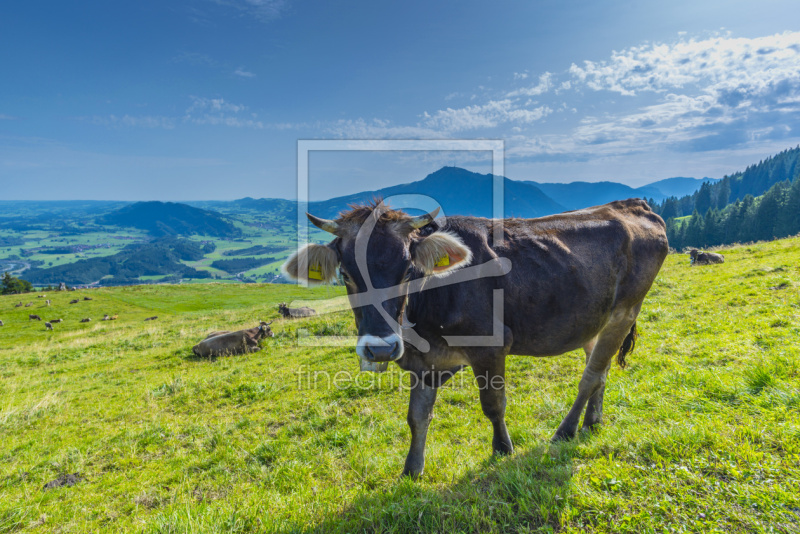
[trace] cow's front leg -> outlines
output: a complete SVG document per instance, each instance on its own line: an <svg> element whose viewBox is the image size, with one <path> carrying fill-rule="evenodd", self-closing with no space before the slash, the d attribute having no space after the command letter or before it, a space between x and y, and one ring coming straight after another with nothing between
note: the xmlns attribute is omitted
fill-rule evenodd
<svg viewBox="0 0 800 534"><path fill-rule="evenodd" d="M473 369L479 389L481 405L484 413L493 425L493 438L492 442L493 452L499 454L509 454L513 452L513 445L506 426L505 419L506 398L505 391L505 355L497 355L485 364L473 364Z"/></svg>
<svg viewBox="0 0 800 534"><path fill-rule="evenodd" d="M433 408L437 394L437 388L425 384L424 380L413 373L410 375L412 383L407 421L411 431L411 444L402 475L416 478L423 473L425 460L425 447L427 434L430 422L433 417Z"/></svg>

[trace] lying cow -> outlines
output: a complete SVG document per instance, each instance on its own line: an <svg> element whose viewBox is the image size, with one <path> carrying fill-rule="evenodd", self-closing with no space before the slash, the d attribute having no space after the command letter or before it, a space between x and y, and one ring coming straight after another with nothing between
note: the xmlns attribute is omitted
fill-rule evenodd
<svg viewBox="0 0 800 534"><path fill-rule="evenodd" d="M29 320L36 320L40 321L42 320L40 316L35 314L30 314L29 316Z"/></svg>
<svg viewBox="0 0 800 534"><path fill-rule="evenodd" d="M153 316L151 317L145 318L144 321L150 321L158 319L158 317L157 316Z"/></svg>
<svg viewBox="0 0 800 534"><path fill-rule="evenodd" d="M15 305L15 308L21 307L23 306L23 302L21 300L19 303Z"/></svg>
<svg viewBox="0 0 800 534"><path fill-rule="evenodd" d="M308 307L294 308L289 308L286 303L280 303L279 306L279 311L281 315L285 318L300 318L309 317L317 315L316 311L313 309Z"/></svg>
<svg viewBox="0 0 800 534"><path fill-rule="evenodd" d="M724 256L720 254L707 252L700 252L696 249L692 249L688 254L690 255L690 265L698 265L719 264L724 263Z"/></svg>
<svg viewBox="0 0 800 534"><path fill-rule="evenodd" d="M108 314L104 314L104 317L100 320L105 321L116 320L118 317L118 315L109 316Z"/></svg>
<svg viewBox="0 0 800 534"><path fill-rule="evenodd" d="M87 323L91 321L91 318L87 318L89 317L82 319L81 318L80 323Z"/></svg>
<svg viewBox="0 0 800 534"><path fill-rule="evenodd" d="M79 303L79 300L75 299L73 300L71 300L69 304L74 304Z"/></svg>
<svg viewBox="0 0 800 534"><path fill-rule="evenodd" d="M258 345L260 340L266 337L273 337L274 335L269 326L272 322L268 323L262 321L258 327L237 331L222 331L212 332L202 341L193 347L192 352L199 357L215 357L227 355L234 355L260 351L261 349Z"/></svg>
<svg viewBox="0 0 800 534"><path fill-rule="evenodd" d="M53 324L60 323L64 320L62 319L51 319L53 320L48 321Z"/></svg>
<svg viewBox="0 0 800 534"><path fill-rule="evenodd" d="M332 281L342 274L360 337L355 348L365 370L394 361L410 374L411 392L407 419L411 432L411 444L403 472L414 477L423 472L425 443L438 389L462 367L471 366L477 382L483 412L493 425L492 450L502 455L514 451L505 421L505 361L507 355L554 356L583 347L587 358L574 403L555 432L554 441L575 437L585 408L583 428L588 430L600 425L607 374L615 354L621 366L635 344L637 314L669 251L665 223L643 200L631 199L540 218L499 220L455 215L436 221L436 212L415 217L388 208L382 203L355 207L331 221L308 215L312 224L336 236L328 245L311 244L291 256L282 268L288 276L305 280Z"/></svg>

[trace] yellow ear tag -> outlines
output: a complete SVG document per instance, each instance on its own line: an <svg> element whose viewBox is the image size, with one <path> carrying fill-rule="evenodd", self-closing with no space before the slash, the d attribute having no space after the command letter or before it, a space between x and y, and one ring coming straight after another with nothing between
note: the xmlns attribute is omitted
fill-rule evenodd
<svg viewBox="0 0 800 534"><path fill-rule="evenodd" d="M310 279L323 281L323 278L320 265L317 264L312 266L310 265L308 269L308 278Z"/></svg>
<svg viewBox="0 0 800 534"><path fill-rule="evenodd" d="M449 255L446 254L438 260L435 264L435 267L445 267L450 265L450 260Z"/></svg>

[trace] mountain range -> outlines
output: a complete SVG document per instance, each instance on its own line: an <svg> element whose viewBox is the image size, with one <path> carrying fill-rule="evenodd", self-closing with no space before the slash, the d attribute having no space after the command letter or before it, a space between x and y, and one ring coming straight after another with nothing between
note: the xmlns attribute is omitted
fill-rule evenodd
<svg viewBox="0 0 800 534"><path fill-rule="evenodd" d="M503 177L504 201L504 216L509 217L538 217L605 203L615 200L637 197L660 201L671 196L681 196L692 194L705 182L717 182L709 177L702 179L679 177L662 180L637 188L614 182L597 182L547 183L513 180ZM493 217L493 175L476 173L459 167L443 167L421 180L380 189L364 191L323 201L310 202L304 208L318 216L325 218L334 218L350 205L368 202L375 198L389 199L401 195L424 195L433 199L442 207L444 213L488 217ZM295 201L280 199L254 199L248 197L230 202L191 202L190 204L211 209L233 207L268 212L292 220L297 216ZM395 207L405 207L404 199L400 199L401 205L396 202L388 202Z"/></svg>
<svg viewBox="0 0 800 534"><path fill-rule="evenodd" d="M637 188L614 182L598 182L546 183L513 180L503 177L505 216L532 218L605 203L615 200L631 198L650 198L659 201L670 196L680 196L690 194L699 189L703 182L716 180L709 178L700 179L679 177L663 180ZM398 195L418 194L429 196L441 205L445 213L489 217L493 215L492 202L493 175L475 173L459 167L443 167L421 180L372 191L367 191L318 202L309 203L308 210L319 217L332 218L351 204L363 203L377 197L388 198Z"/></svg>

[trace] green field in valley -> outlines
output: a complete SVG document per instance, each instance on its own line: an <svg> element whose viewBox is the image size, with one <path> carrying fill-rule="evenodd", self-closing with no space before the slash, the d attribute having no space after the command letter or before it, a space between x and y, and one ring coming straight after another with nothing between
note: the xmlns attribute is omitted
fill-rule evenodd
<svg viewBox="0 0 800 534"><path fill-rule="evenodd" d="M690 267L687 255L671 254L644 305L638 323L641 336L625 370L613 369L607 386L603 428L565 444L548 441L574 399L583 363L582 352L545 359L510 356L507 367L508 392L507 423L517 451L508 457L491 456L491 425L483 415L469 370L463 371L441 391L428 438L426 473L417 481L399 478L410 438L406 422L408 377L396 370L380 375L360 375L354 348L313 346L317 336L355 334L352 313L345 311L294 322L278 318L277 303L299 299L318 300L341 296L341 288L304 289L288 285L196 284L124 287L49 294L51 308L33 294L0 298L0 463L0 532L478 532L800 532L800 237L727 249L723 265ZM272 319L275 337L262 341L262 352L212 360L194 358L190 348L209 331L253 326ZM66 474L78 474L77 484L45 490L44 485ZM29 313L65 320L48 333L41 322L27 320ZM98 321L105 314L120 315L117 321ZM33 302L31 307L14 308L18 301ZM88 295L94 300L68 303Z"/></svg>

